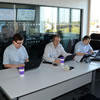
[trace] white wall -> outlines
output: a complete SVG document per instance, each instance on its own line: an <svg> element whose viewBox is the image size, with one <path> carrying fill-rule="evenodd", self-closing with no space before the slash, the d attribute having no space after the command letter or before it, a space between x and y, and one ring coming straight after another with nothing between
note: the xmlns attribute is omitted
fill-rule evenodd
<svg viewBox="0 0 100 100"><path fill-rule="evenodd" d="M83 18L82 33L82 37L87 34L88 30L88 0L0 0L0 2L9 2L10 4L10 2L14 3L18 3L33 4L46 5L57 6L64 7L79 8L83 9Z"/></svg>

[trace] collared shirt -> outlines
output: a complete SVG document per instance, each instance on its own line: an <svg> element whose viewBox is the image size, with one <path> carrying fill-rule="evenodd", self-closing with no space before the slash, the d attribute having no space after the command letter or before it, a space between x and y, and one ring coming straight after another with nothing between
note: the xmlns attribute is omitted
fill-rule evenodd
<svg viewBox="0 0 100 100"><path fill-rule="evenodd" d="M52 62L56 59L61 55L65 57L70 54L66 53L62 45L61 44L57 44L59 45L55 48L53 42L51 42L47 44L44 51L43 58L43 59L47 61Z"/></svg>
<svg viewBox="0 0 100 100"><path fill-rule="evenodd" d="M91 44L86 45L81 41L79 42L75 45L75 53L79 52L84 53L88 53L92 50L93 50L91 46L89 45Z"/></svg>
<svg viewBox="0 0 100 100"><path fill-rule="evenodd" d="M25 60L28 59L28 55L26 50L24 46L23 45L19 48L17 48L12 44L6 48L4 52L3 59L3 64L24 64Z"/></svg>

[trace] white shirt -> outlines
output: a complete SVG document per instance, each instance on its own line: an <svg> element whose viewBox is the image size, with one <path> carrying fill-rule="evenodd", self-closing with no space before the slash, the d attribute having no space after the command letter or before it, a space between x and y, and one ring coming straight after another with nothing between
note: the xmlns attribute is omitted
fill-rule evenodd
<svg viewBox="0 0 100 100"><path fill-rule="evenodd" d="M47 44L44 51L43 58L45 60L50 62L54 62L55 58L56 59L61 55L65 57L68 55L71 55L68 53L66 53L62 45L60 44L55 48L54 44L52 43L54 42L51 42Z"/></svg>

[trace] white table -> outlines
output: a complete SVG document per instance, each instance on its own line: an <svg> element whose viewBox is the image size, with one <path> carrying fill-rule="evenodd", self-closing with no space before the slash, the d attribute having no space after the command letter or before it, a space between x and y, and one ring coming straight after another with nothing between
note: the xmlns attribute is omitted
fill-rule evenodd
<svg viewBox="0 0 100 100"><path fill-rule="evenodd" d="M0 70L0 86L6 82L13 79L17 78L19 75L18 76L18 71L14 68L10 68L12 69L8 69Z"/></svg>
<svg viewBox="0 0 100 100"><path fill-rule="evenodd" d="M52 65L48 64L41 64L39 68L29 71L25 72L25 77L23 78L20 77L18 71L9 70L11 71L9 71L11 75L10 76L16 75L13 77L9 77L9 82L8 80L1 84L1 87L5 93L11 100L15 99L20 100L50 100L56 97L73 90L86 84L90 83L92 80L92 72L99 68L99 66L94 63L87 63L87 64L83 62L82 63L73 61L69 61L71 62L67 62L66 64L74 67L74 69L70 71L65 70L60 66L56 67Z"/></svg>

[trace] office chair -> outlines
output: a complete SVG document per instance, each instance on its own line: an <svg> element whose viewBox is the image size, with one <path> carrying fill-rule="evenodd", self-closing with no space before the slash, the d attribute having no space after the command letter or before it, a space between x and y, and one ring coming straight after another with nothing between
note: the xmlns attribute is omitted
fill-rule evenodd
<svg viewBox="0 0 100 100"><path fill-rule="evenodd" d="M71 53L73 44L73 40L71 39L69 39L66 51L69 53Z"/></svg>
<svg viewBox="0 0 100 100"><path fill-rule="evenodd" d="M91 45L94 50L96 50L100 49L100 34L92 33L90 37L91 37L90 45Z"/></svg>
<svg viewBox="0 0 100 100"><path fill-rule="evenodd" d="M74 50L76 43L80 40L76 39L69 39L67 47L66 52L74 54L72 53L74 53Z"/></svg>

